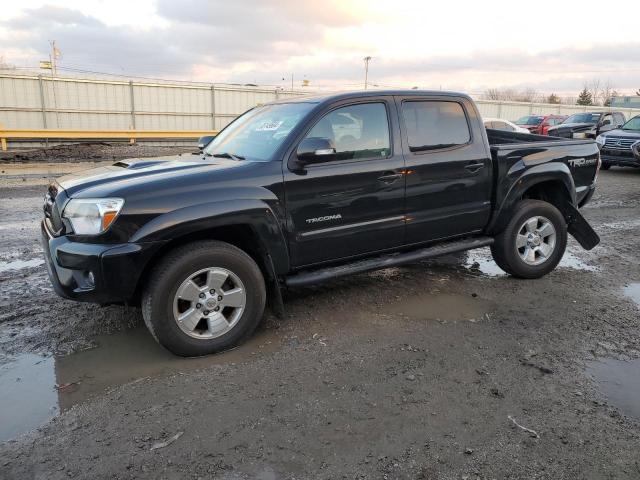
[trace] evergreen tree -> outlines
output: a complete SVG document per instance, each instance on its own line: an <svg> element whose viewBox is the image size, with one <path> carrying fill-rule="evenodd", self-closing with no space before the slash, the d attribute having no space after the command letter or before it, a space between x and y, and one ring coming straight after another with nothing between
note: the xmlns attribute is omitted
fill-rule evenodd
<svg viewBox="0 0 640 480"><path fill-rule="evenodd" d="M579 105L589 106L593 105L593 100L591 92L588 91L586 87L580 92L576 104Z"/></svg>
<svg viewBox="0 0 640 480"><path fill-rule="evenodd" d="M552 93L547 99L547 103L552 104L560 104L560 98L554 93Z"/></svg>

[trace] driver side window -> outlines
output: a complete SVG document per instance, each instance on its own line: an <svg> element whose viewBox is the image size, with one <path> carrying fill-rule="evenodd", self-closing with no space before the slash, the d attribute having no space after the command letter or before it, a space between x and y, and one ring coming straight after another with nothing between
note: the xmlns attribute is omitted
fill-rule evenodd
<svg viewBox="0 0 640 480"><path fill-rule="evenodd" d="M341 160L360 159L378 157L387 157L390 153L390 144L389 127L386 106L382 103L370 103L346 106L339 108L325 115L309 132L306 138L326 138L334 143L336 150L336 159Z"/></svg>

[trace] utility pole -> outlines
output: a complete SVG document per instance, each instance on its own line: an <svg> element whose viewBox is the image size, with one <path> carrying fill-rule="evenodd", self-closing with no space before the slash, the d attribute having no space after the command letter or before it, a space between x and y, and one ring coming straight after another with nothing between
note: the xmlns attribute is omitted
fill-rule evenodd
<svg viewBox="0 0 640 480"><path fill-rule="evenodd" d="M51 65L52 72L53 76L57 74L56 66L57 68L57 59L61 57L61 53L60 51L56 46L56 41L54 40L50 42L51 48L51 52L49 56Z"/></svg>
<svg viewBox="0 0 640 480"><path fill-rule="evenodd" d="M363 58L363 59L365 63L365 76L364 87L365 91L367 89L368 79L368 75L369 63L372 58L371 56L367 56Z"/></svg>

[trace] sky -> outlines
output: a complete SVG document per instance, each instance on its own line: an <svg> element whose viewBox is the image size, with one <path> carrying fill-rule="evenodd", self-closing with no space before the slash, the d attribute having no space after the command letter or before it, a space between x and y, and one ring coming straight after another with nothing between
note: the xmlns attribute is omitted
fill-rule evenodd
<svg viewBox="0 0 640 480"><path fill-rule="evenodd" d="M425 0L72 0L22 0L10 3L5 0L0 25L0 55L4 62L22 68L37 67L39 60L47 59L51 40L55 40L63 56L59 61L61 72L82 70L132 76L223 83L251 83L291 87L291 75L296 89L307 79L311 87L337 89L362 87L364 79L364 57L370 55L369 82L382 87L453 89L479 94L489 88L534 89L540 92L574 95L587 83L598 81L628 95L640 89L640 39L638 33L637 0L622 0L609 4L569 0L546 2L505 1L499 0L429 2Z"/></svg>

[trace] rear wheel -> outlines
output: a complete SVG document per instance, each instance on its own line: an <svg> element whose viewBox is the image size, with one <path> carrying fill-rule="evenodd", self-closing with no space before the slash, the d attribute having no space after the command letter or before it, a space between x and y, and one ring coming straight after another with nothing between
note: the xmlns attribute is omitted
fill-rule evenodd
<svg viewBox="0 0 640 480"><path fill-rule="evenodd" d="M142 307L144 320L151 333L159 343L175 354L185 356L198 356L214 353L233 347L245 339L254 331L264 312L266 293L263 276L255 261L243 251L227 243L215 241L204 241L183 246L171 252L154 268L143 294Z"/></svg>
<svg viewBox="0 0 640 480"><path fill-rule="evenodd" d="M560 261L566 249L567 237L567 228L565 220L559 210L554 206L546 202L538 200L523 200L517 205L513 217L504 230L497 236L491 249L494 260L504 271L516 277L529 279L542 277L554 269Z"/></svg>

